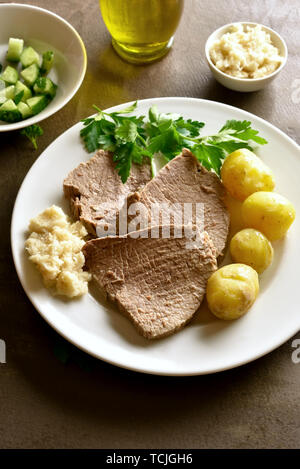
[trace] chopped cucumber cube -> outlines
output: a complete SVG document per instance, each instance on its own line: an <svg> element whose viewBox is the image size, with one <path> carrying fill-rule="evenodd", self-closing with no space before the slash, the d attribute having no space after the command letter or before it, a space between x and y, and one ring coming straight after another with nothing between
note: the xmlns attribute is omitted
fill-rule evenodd
<svg viewBox="0 0 300 469"><path fill-rule="evenodd" d="M28 99L26 103L27 103L31 110L34 115L39 113L40 112L47 106L49 101L48 100L45 95L41 95L43 96L36 96Z"/></svg>
<svg viewBox="0 0 300 469"><path fill-rule="evenodd" d="M19 62L23 49L24 43L23 39L11 38L9 38L8 50L7 52L6 59L9 61Z"/></svg>
<svg viewBox="0 0 300 469"><path fill-rule="evenodd" d="M32 46L24 47L24 40L19 38L9 38L8 48L6 58L7 62L21 62L22 68L19 80L19 74L17 66L7 65L3 71L0 63L0 120L7 122L13 123L37 114L41 112L56 95L57 86L51 79L46 76L52 68L54 59L54 52L49 50L43 53L41 61L41 56Z"/></svg>
<svg viewBox="0 0 300 469"><path fill-rule="evenodd" d="M0 106L0 120L7 122L16 122L22 119L22 114L21 114L13 100L10 99Z"/></svg>
<svg viewBox="0 0 300 469"><path fill-rule="evenodd" d="M16 86L12 85L0 91L0 95L1 97L5 97L7 99L14 99L15 93L15 87Z"/></svg>
<svg viewBox="0 0 300 469"><path fill-rule="evenodd" d="M15 86L15 97L22 91L24 91L23 97L22 97L21 101L26 102L26 100L32 97L32 93L30 89L25 84L18 80Z"/></svg>
<svg viewBox="0 0 300 469"><path fill-rule="evenodd" d="M18 80L18 71L14 68L8 65L3 72L1 78L8 84L15 84Z"/></svg>
<svg viewBox="0 0 300 469"><path fill-rule="evenodd" d="M28 47L26 47L23 51L20 58L23 68L26 68L33 64L37 64L39 67L40 63L40 57L38 53L30 46Z"/></svg>
<svg viewBox="0 0 300 469"><path fill-rule="evenodd" d="M52 67L54 58L54 54L53 51L48 51L44 53L42 57L42 63L41 70L42 74L48 74Z"/></svg>
<svg viewBox="0 0 300 469"><path fill-rule="evenodd" d="M15 87L16 86L12 85L6 88L6 98L11 99L13 99L15 94Z"/></svg>
<svg viewBox="0 0 300 469"><path fill-rule="evenodd" d="M22 99L24 95L24 90L20 91L19 93L15 93L14 101L16 105L17 104L22 100Z"/></svg>
<svg viewBox="0 0 300 469"><path fill-rule="evenodd" d="M34 85L33 89L36 94L40 94L48 96L49 98L53 98L54 97L56 93L57 85L54 84L50 78L43 77L39 77L36 81Z"/></svg>
<svg viewBox="0 0 300 469"><path fill-rule="evenodd" d="M25 119L31 116L32 115L32 111L29 106L25 103L21 101L21 102L18 103L17 107L22 116L22 119Z"/></svg>
<svg viewBox="0 0 300 469"><path fill-rule="evenodd" d="M27 86L33 86L39 75L39 68L35 63L26 68L21 71L21 75L25 82Z"/></svg>

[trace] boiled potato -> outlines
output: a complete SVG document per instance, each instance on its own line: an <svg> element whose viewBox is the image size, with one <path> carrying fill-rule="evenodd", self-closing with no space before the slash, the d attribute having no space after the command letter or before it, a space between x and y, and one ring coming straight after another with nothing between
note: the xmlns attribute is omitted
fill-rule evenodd
<svg viewBox="0 0 300 469"><path fill-rule="evenodd" d="M273 191L275 184L273 173L255 154L247 149L239 149L228 155L223 164L221 171L221 176L224 186L233 197L241 201L245 200L250 195L255 192L262 191Z"/></svg>
<svg viewBox="0 0 300 469"><path fill-rule="evenodd" d="M270 265L273 259L273 247L267 238L260 232L251 228L240 230L233 238L230 243L230 251L232 258L235 262L246 264L250 266L260 274Z"/></svg>
<svg viewBox="0 0 300 469"><path fill-rule="evenodd" d="M221 319L228 320L237 319L246 313L253 304L259 292L258 274L252 267L242 264L231 264L223 267L212 274L208 281L206 294L209 308L214 315Z"/></svg>
<svg viewBox="0 0 300 469"><path fill-rule="evenodd" d="M230 232L229 237L231 237L236 233L244 228L244 224L242 216L242 202L235 199L226 191L224 198L224 202L229 213L230 217Z"/></svg>
<svg viewBox="0 0 300 469"><path fill-rule="evenodd" d="M248 197L244 202L242 208L242 215L246 227L250 227L260 231L271 241L277 240L283 238L294 220L296 215L294 206L284 197L276 193L266 192L256 192Z"/></svg>

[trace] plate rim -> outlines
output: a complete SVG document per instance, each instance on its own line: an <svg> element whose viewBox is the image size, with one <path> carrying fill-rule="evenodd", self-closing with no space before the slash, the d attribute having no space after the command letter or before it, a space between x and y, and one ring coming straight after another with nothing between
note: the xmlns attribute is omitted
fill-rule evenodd
<svg viewBox="0 0 300 469"><path fill-rule="evenodd" d="M174 372L157 370L150 367L146 369L141 367L136 367L132 365L127 365L116 360L101 356L75 340L59 329L43 312L38 306L25 287L17 261L17 253L15 250L13 241L17 207L19 198L26 181L37 162L44 158L46 153L53 144L60 138L74 127L80 125L79 121L64 131L49 144L35 161L26 174L19 188L15 201L12 213L11 220L10 239L12 255L16 273L26 295L36 310L45 321L60 335L69 342L81 350L90 355L105 362L118 367L140 373L161 376L171 376L175 377L186 376L197 376L217 373L236 368L257 360L275 350L282 345L299 332L300 328L300 324L291 334L267 348L263 352L257 353L246 359L242 359L232 364L201 371ZM241 111L251 119L251 117L257 120L278 133L298 151L300 157L300 146L290 137L280 129L266 120L258 116L243 109L216 101L199 98L186 97L182 96L176 96L172 97L157 97L138 100L138 104L143 103L149 103L163 101L193 102L206 104L210 103L219 107ZM131 105L136 101L131 101L110 107L104 110L106 112L112 112Z"/></svg>

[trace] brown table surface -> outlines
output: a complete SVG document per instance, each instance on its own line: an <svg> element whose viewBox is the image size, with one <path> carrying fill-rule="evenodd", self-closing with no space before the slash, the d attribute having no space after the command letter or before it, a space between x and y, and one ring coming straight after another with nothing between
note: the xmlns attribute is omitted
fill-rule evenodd
<svg viewBox="0 0 300 469"><path fill-rule="evenodd" d="M48 1L38 0L27 3L50 9L70 22L84 39L88 56L88 67L85 79L77 95L57 114L43 122L44 136L40 138L38 151L32 151L31 145L16 132L0 133L0 175L1 225L0 276L0 338L5 340L7 348L7 364L0 364L0 448L131 448L230 448L298 448L300 439L299 412L300 366L292 362L292 339L272 353L248 365L215 375L183 378L162 377L139 374L105 364L69 347L44 321L35 310L22 289L12 264L9 235L11 215L16 195L26 173L42 151L59 135L82 118L91 114L92 104L96 103L103 108L136 99L164 96L189 96L220 101L245 109L270 121L300 143L300 109L292 101L293 81L300 77L300 63L297 55L300 39L300 8L298 0L187 0L184 14L172 52L161 61L150 66L136 67L122 62L110 47L110 37L102 21L97 0ZM275 29L285 37L289 50L288 64L276 81L265 90L251 94L240 94L229 91L216 83L211 75L203 55L205 41L211 31L224 24L240 20L261 22ZM62 362L64 354L72 352L66 365Z"/></svg>

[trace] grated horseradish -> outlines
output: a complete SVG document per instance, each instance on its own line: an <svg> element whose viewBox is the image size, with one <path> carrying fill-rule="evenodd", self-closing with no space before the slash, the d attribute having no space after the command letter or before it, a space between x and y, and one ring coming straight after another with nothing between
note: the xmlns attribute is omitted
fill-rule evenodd
<svg viewBox="0 0 300 469"><path fill-rule="evenodd" d="M51 290L54 294L63 295L71 298L83 295L88 292L88 282L91 278L90 273L82 271L85 261L84 255L81 250L85 243L84 239L88 234L84 226L79 222L71 223L69 219L60 207L53 205L31 220L29 226L30 235L24 244L29 255L29 259L35 264L42 276L44 285Z"/></svg>
<svg viewBox="0 0 300 469"><path fill-rule="evenodd" d="M226 33L213 43L210 52L210 57L215 66L220 70L230 76L241 78L260 78L271 74L279 67L282 62L282 56L280 56L278 48L273 45L269 33L262 29L262 25L251 26L238 23L231 27L230 31Z"/></svg>

